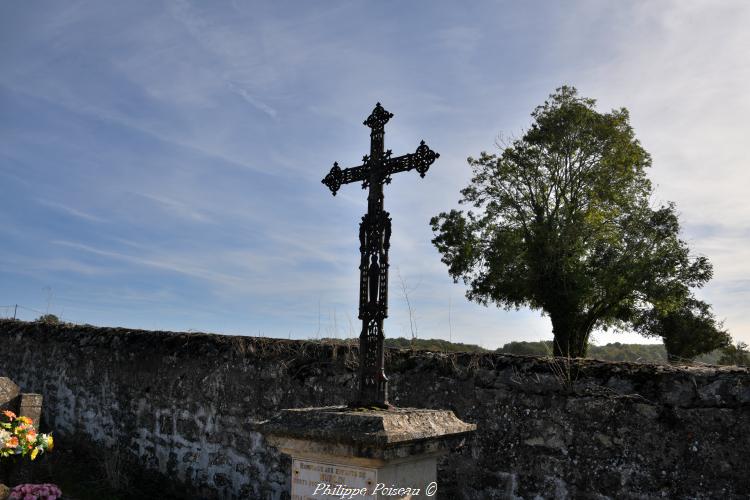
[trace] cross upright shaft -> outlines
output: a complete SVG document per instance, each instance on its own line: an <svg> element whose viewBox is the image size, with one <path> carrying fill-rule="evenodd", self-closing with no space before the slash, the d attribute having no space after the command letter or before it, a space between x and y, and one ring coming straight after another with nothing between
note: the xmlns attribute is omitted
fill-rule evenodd
<svg viewBox="0 0 750 500"><path fill-rule="evenodd" d="M388 400L387 379L384 369L384 337L383 322L387 315L388 271L388 252L390 244L391 226L390 214L383 209L383 185L391 183L391 174L415 169L423 178L430 166L439 156L422 141L415 152L391 159L391 150L384 150L384 127L393 115L377 103L372 113L363 123L371 129L371 141L370 154L364 156L362 165L341 170L337 162L322 181L331 191L334 196L342 184L361 181L363 189L368 188L368 212L362 217L359 232L361 259L360 263L359 318L363 321L360 337L360 361L359 392L357 400L351 402L350 406L372 406L384 408L390 407Z"/></svg>

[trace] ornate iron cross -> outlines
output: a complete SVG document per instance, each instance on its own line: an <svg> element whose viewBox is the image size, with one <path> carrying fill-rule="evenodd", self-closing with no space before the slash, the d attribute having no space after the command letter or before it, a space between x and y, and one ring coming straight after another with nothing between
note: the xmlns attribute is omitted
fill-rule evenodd
<svg viewBox="0 0 750 500"><path fill-rule="evenodd" d="M370 154L364 156L362 165L341 170L337 162L322 181L335 196L341 185L361 181L363 189L369 188L367 213L363 216L359 231L361 259L360 263L359 316L362 321L362 329L360 337L360 370L358 399L350 406L375 406L385 408L391 407L388 402L387 378L384 369L384 337L383 322L387 315L388 271L388 255L391 226L390 214L384 210L383 184L391 183L391 175L400 172L416 170L423 178L431 164L440 156L422 141L414 153L392 158L390 150L384 150L384 127L393 115L377 103L371 114L363 123L371 129L371 145Z"/></svg>

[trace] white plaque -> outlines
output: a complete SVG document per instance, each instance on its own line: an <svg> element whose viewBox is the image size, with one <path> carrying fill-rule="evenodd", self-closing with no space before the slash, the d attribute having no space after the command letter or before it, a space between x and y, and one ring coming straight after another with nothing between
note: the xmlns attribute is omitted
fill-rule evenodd
<svg viewBox="0 0 750 500"><path fill-rule="evenodd" d="M357 494L352 497L358 500L374 500L375 496L371 494L377 482L377 469L359 467L341 464L312 461L294 458L292 462L292 475L291 500L315 500L333 498L341 499L345 489L358 490Z"/></svg>

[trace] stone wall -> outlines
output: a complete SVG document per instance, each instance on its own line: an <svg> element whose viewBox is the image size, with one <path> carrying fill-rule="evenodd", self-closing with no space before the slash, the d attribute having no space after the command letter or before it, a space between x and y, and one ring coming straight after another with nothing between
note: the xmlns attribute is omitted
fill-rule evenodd
<svg viewBox="0 0 750 500"><path fill-rule="evenodd" d="M395 405L452 409L461 419L478 424L478 432L467 445L444 458L439 469L440 498L746 498L750 493L748 462L750 455L750 372L739 368L688 368L582 360L569 363L530 357L389 351L386 360ZM45 426L61 437L93 443L104 461L116 457L140 470L170 478L193 498L288 498L289 463L252 430L253 423L271 417L279 408L343 404L355 388L356 350L306 342L190 333L147 332L121 329L0 321L0 375L12 378L25 391L43 394Z"/></svg>

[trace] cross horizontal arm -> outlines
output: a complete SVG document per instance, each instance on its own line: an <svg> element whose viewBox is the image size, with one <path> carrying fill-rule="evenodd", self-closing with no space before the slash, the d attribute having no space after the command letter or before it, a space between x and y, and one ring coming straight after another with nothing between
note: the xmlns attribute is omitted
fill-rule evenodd
<svg viewBox="0 0 750 500"><path fill-rule="evenodd" d="M415 153L409 154L394 158L390 158L386 160L385 173L387 175L416 169L423 178L430 166L440 155L428 147L422 140Z"/></svg>
<svg viewBox="0 0 750 500"><path fill-rule="evenodd" d="M334 196L342 184L345 184L362 181L366 180L369 172L367 165L363 165L342 169L339 167L337 162L335 162L329 173L326 176L321 182L329 188Z"/></svg>

